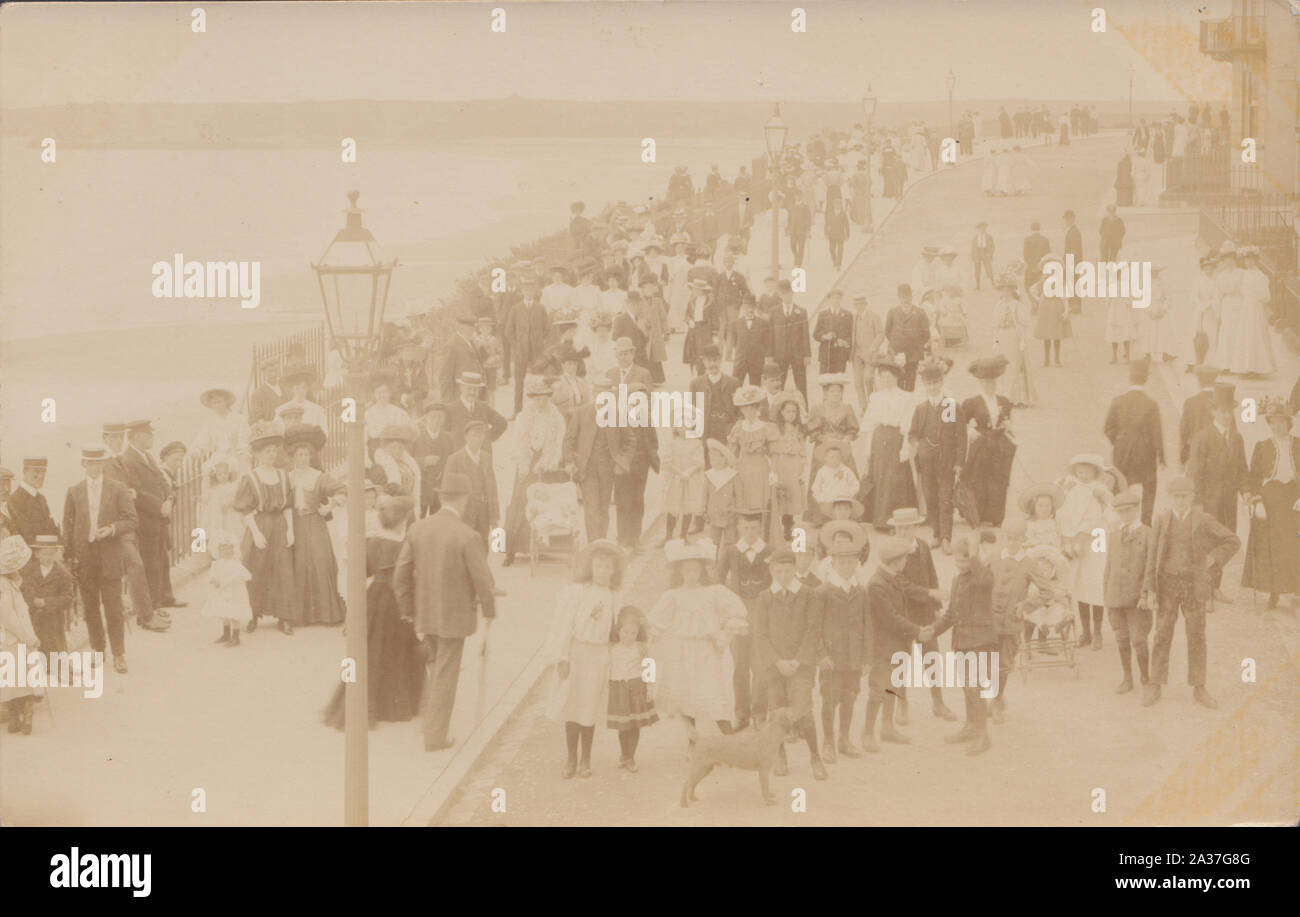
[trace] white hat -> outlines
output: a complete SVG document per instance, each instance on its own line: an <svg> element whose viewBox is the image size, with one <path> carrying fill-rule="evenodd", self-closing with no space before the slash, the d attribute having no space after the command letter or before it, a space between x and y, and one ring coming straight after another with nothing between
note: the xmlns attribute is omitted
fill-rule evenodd
<svg viewBox="0 0 1300 917"><path fill-rule="evenodd" d="M19 571L26 565L33 554L22 535L12 535L0 541L0 575L8 575Z"/></svg>

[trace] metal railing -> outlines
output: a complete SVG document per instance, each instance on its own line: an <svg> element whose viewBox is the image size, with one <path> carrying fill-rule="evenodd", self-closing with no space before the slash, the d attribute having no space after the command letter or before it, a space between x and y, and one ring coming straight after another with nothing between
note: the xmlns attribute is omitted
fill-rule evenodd
<svg viewBox="0 0 1300 917"><path fill-rule="evenodd" d="M1222 19L1201 21L1200 26L1200 51L1212 55L1229 55L1245 51L1256 51L1263 50L1265 46L1265 16L1232 16Z"/></svg>

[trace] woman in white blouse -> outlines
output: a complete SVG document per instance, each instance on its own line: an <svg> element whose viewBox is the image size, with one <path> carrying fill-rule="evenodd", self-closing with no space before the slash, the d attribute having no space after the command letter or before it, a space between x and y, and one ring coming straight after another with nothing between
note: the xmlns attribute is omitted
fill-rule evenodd
<svg viewBox="0 0 1300 917"><path fill-rule="evenodd" d="M888 519L896 508L916 506L915 486L909 463L911 457L907 436L917 396L898 387L902 369L896 361L882 357L874 361L874 387L860 425L859 440L866 443L865 487L869 489L865 502L870 501L872 522L878 530L889 531Z"/></svg>
<svg viewBox="0 0 1300 917"><path fill-rule="evenodd" d="M191 451L204 458L215 453L224 453L239 458L241 469L245 470L250 466L251 456L248 446L248 425L244 415L233 410L237 398L231 390L221 387L215 387L205 390L199 397L200 403L209 410L190 444Z"/></svg>

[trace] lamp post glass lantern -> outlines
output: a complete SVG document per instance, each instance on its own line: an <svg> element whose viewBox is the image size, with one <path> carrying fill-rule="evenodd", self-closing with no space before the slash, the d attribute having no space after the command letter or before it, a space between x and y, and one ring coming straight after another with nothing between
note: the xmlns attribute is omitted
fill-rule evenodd
<svg viewBox="0 0 1300 917"><path fill-rule="evenodd" d="M346 366L346 392L360 404L366 384L366 371L377 350L394 261L383 261L371 233L363 227L357 201L360 192L350 192L345 224L312 268L317 273L329 334ZM354 680L345 683L345 733L344 824L352 828L368 825L368 702L364 473L365 447L362 418L357 417L346 423L346 459L348 560L346 598L346 652L354 664Z"/></svg>
<svg viewBox="0 0 1300 917"><path fill-rule="evenodd" d="M764 135L769 161L769 185L771 204L771 243L772 275L779 279L780 273L779 233L780 197L779 187L780 167L783 156L788 128L781 118L779 105L777 105L773 115L764 126Z"/></svg>

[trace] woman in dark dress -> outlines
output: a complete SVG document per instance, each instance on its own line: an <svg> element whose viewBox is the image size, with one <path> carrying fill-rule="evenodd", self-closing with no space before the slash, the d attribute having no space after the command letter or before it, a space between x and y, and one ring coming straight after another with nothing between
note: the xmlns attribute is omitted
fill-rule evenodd
<svg viewBox="0 0 1300 917"><path fill-rule="evenodd" d="M245 530L241 548L241 561L253 576L247 585L253 618L246 630L250 633L256 630L260 615L279 618L278 628L284 633L293 634L293 624L300 620L300 606L294 578L292 507L291 491L287 474L276 465L284 440L277 423L257 422L250 432L250 449L254 457L254 467L239 480L232 507L244 517Z"/></svg>
<svg viewBox="0 0 1300 917"><path fill-rule="evenodd" d="M311 442L305 439L296 439L291 436L287 439L292 466L288 473L293 513L293 541L294 578L300 611L297 624L342 624L345 617L344 603L338 592L338 568L327 526L322 512L343 486L329 475L311 466L316 451Z"/></svg>
<svg viewBox="0 0 1300 917"><path fill-rule="evenodd" d="M965 517L968 509L977 515L977 519L966 518L972 526L1000 526L1005 516L1006 498L1016 446L1010 430L1012 403L1006 398L996 393L997 381L1009 364L1004 355L974 360L969 371L978 379L983 391L962 403L962 416L968 418L974 427L973 434L957 488L959 492L964 488L969 491L971 501L956 500Z"/></svg>
<svg viewBox="0 0 1300 917"><path fill-rule="evenodd" d="M1270 436L1255 445L1249 467L1248 490L1251 507L1251 525L1243 568L1242 585L1269 594L1268 607L1275 608L1280 594L1300 595L1300 515L1295 509L1300 492L1297 470L1300 466L1300 439L1291 435L1292 417L1289 404L1282 398L1264 398L1261 410L1269 427Z"/></svg>
<svg viewBox="0 0 1300 917"><path fill-rule="evenodd" d="M392 586L393 571L402 546L407 521L415 504L409 497L392 497L378 511L381 530L366 539L366 572L370 582L367 591L367 656L368 714L370 728L380 721L393 722L409 721L417 716L425 677L425 661L412 621L402 618ZM345 686L340 682L322 718L327 725L343 730L345 722Z"/></svg>

